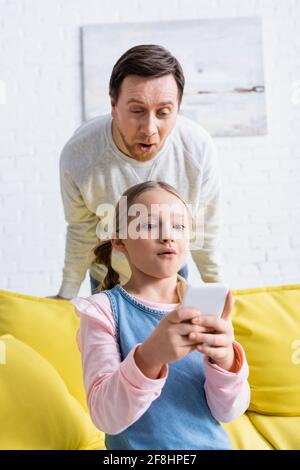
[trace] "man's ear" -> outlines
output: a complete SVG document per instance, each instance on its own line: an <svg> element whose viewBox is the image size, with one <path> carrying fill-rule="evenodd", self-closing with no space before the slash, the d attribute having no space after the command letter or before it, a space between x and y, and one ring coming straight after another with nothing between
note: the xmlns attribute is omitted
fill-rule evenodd
<svg viewBox="0 0 300 470"><path fill-rule="evenodd" d="M112 245L113 248L118 251L124 253L126 252L126 248L124 243L121 239L115 238L114 237L111 241Z"/></svg>
<svg viewBox="0 0 300 470"><path fill-rule="evenodd" d="M114 119L115 116L116 110L116 103L114 98L111 98L111 115Z"/></svg>

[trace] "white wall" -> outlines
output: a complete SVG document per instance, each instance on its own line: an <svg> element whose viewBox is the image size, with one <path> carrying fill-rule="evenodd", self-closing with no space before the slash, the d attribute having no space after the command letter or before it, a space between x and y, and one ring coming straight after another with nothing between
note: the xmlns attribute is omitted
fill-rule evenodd
<svg viewBox="0 0 300 470"><path fill-rule="evenodd" d="M58 162L61 148L81 121L80 97L79 26L90 23L164 20L210 17L261 15L263 19L265 77L269 131L267 136L250 138L216 138L223 175L225 211L224 216L224 250L227 281L232 287L246 287L292 283L299 283L300 267L300 93L292 100L293 87L300 79L300 0L250 0L243 2L236 0L131 0L0 0L0 80L6 87L6 103L0 102L0 288L42 296L56 293L60 284L64 253L65 225L59 187ZM86 281L79 294L88 295L88 286Z"/></svg>

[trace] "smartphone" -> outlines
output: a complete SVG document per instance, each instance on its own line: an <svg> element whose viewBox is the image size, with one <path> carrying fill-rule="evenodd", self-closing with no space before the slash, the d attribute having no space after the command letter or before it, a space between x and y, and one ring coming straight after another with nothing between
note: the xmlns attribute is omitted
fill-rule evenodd
<svg viewBox="0 0 300 470"><path fill-rule="evenodd" d="M186 307L190 307L198 309L204 315L212 315L220 318L222 314L224 307L227 294L229 290L227 286L222 283L208 283L198 286L187 285L184 295L182 305Z"/></svg>

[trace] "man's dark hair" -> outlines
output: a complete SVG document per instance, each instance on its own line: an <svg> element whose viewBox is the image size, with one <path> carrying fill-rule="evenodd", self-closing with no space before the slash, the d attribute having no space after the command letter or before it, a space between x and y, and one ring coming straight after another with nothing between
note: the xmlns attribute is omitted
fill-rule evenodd
<svg viewBox="0 0 300 470"><path fill-rule="evenodd" d="M182 99L185 81L185 80L182 68L177 59L166 49L158 45L146 44L132 47L123 54L114 65L111 75L109 85L109 96L115 100L116 104L119 98L121 83L127 75L136 75L144 77L161 77L169 74L173 75L178 87L178 107L179 109Z"/></svg>

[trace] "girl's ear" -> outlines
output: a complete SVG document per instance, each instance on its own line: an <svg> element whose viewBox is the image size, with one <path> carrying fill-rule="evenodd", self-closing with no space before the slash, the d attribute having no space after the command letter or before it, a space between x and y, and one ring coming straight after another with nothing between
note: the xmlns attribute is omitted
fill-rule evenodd
<svg viewBox="0 0 300 470"><path fill-rule="evenodd" d="M111 241L112 245L113 248L120 252L125 253L126 251L125 245L123 241L122 240L117 238L113 238Z"/></svg>

